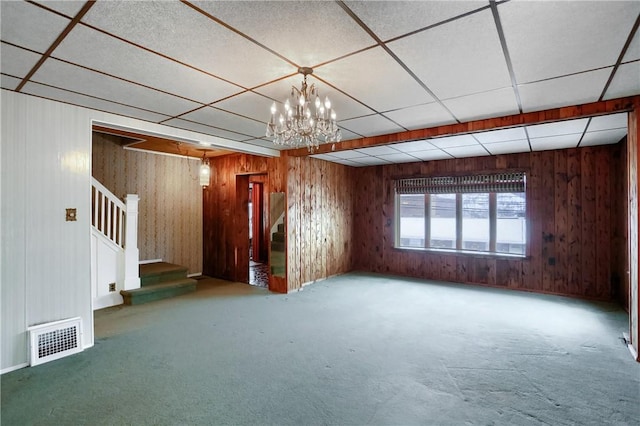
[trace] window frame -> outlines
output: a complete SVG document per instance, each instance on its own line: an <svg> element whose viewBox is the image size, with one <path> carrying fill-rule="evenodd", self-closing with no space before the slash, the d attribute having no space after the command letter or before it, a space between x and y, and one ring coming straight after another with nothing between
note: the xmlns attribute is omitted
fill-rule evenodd
<svg viewBox="0 0 640 426"><path fill-rule="evenodd" d="M394 239L394 249L404 251L412 251L431 252L445 254L482 256L481 257L522 259L530 257L530 208L529 191L525 182L524 191L511 191L515 193L524 193L525 207L524 216L525 222L524 249L522 254L517 253L497 252L497 223L498 217L497 198L498 191L476 192L489 194L489 231L490 235L489 242L489 251L466 250L462 248L462 196L463 192L449 192L456 195L456 244L454 249L430 247L431 233L431 195L435 193L424 192L425 211L424 220L424 247L416 247L402 246L400 235L401 230L400 201L402 193L394 191ZM528 171L518 170L515 172L524 173L525 179L529 175ZM475 176L472 174L466 173L458 176ZM495 174L500 172L490 172L477 174Z"/></svg>

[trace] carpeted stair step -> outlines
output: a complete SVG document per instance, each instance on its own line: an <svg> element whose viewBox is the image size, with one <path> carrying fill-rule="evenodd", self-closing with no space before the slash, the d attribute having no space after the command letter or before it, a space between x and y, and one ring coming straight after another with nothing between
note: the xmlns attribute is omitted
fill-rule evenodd
<svg viewBox="0 0 640 426"><path fill-rule="evenodd" d="M157 263L143 264L139 266L141 286L155 285L164 282L172 281L186 278L188 268L183 266L164 262L155 262Z"/></svg>
<svg viewBox="0 0 640 426"><path fill-rule="evenodd" d="M285 227L284 223L280 223L282 224L278 224L277 229L278 232L284 233L285 231Z"/></svg>
<svg viewBox="0 0 640 426"><path fill-rule="evenodd" d="M285 250L285 244L284 242L272 241L271 244L271 250L273 251L284 252Z"/></svg>
<svg viewBox="0 0 640 426"><path fill-rule="evenodd" d="M175 280L167 281L157 284L147 285L137 289L120 291L126 305L136 305L173 297L196 291L197 281L189 278L183 278Z"/></svg>
<svg viewBox="0 0 640 426"><path fill-rule="evenodd" d="M284 242L285 240L285 233L283 232L274 232L272 235L272 241L279 242Z"/></svg>

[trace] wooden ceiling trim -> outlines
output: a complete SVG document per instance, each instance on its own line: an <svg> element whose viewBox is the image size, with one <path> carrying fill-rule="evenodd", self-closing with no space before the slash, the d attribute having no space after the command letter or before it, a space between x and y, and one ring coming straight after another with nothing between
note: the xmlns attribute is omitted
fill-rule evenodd
<svg viewBox="0 0 640 426"><path fill-rule="evenodd" d="M320 154L395 143L427 139L460 134L466 134L484 131L501 129L573 119L584 118L629 111L640 108L640 95L620 98L546 110L453 124L376 136L362 138L340 142L333 144L329 143L321 145L313 154ZM305 146L304 148L286 150L289 156L299 157L312 155Z"/></svg>

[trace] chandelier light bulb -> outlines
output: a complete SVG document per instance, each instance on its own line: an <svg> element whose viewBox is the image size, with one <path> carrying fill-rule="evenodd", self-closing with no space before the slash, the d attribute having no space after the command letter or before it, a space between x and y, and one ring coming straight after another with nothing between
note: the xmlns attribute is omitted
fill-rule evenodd
<svg viewBox="0 0 640 426"><path fill-rule="evenodd" d="M331 103L328 97L328 95L325 99L325 107L328 111L331 107Z"/></svg>
<svg viewBox="0 0 640 426"><path fill-rule="evenodd" d="M285 102L284 106L285 110L285 111L289 111L290 109L290 103L288 98Z"/></svg>
<svg viewBox="0 0 640 426"><path fill-rule="evenodd" d="M300 106L304 106L305 104L305 98L304 94L301 94L299 100L299 102Z"/></svg>
<svg viewBox="0 0 640 426"><path fill-rule="evenodd" d="M337 117L335 111L332 111L331 114L331 118L332 120L336 120Z"/></svg>
<svg viewBox="0 0 640 426"><path fill-rule="evenodd" d="M319 98L316 94L315 101L315 105L316 109L320 109L321 107L321 103Z"/></svg>
<svg viewBox="0 0 640 426"><path fill-rule="evenodd" d="M271 111L272 115L275 115L277 111L276 103L274 102L271 107Z"/></svg>

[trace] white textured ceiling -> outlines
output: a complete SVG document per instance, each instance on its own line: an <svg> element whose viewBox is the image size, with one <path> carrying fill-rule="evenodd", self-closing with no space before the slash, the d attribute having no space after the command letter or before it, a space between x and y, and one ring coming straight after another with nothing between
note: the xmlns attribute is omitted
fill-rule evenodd
<svg viewBox="0 0 640 426"><path fill-rule="evenodd" d="M460 1L101 1L95 2L74 26L71 21L85 8L85 1L0 1L0 68L2 88L225 138L233 141L276 148L263 136L271 102L282 102L292 85L299 86L298 66L314 67L310 81L331 98L346 140L598 101L640 94L640 1ZM323 154L316 157L355 166L466 157L614 143L626 135L626 114L580 120L394 144L388 146Z"/></svg>

